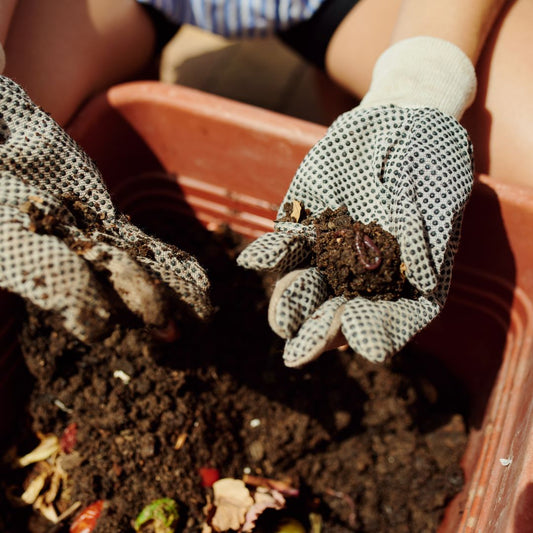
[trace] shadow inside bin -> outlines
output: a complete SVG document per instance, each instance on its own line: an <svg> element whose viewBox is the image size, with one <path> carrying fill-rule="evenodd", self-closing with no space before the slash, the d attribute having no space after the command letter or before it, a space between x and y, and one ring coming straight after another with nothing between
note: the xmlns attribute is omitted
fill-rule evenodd
<svg viewBox="0 0 533 533"><path fill-rule="evenodd" d="M303 369L289 369L283 364L282 355L284 342L271 331L267 320L268 296L273 280L271 276L262 277L255 272L238 267L235 262L235 234L224 229L208 231L195 220L187 217L183 208L180 215L158 212L156 223L149 215L132 218L146 230L194 255L207 271L211 284L211 294L216 313L207 324L188 323L177 343L162 347L157 356L158 363L173 369L214 369L217 375L229 374L236 387L227 393L239 395L240 388L253 390L266 398L273 404L278 403L315 419L333 439L343 439L363 430L364 405L368 397L352 371L348 372L354 358L351 351L330 351ZM461 385L440 361L414 347L410 347L390 366L395 373L408 375L424 404L428 383L439 399L435 411L441 409L460 413L467 417L467 400L461 389ZM444 422L437 414L434 420L428 420L427 411L417 408L411 413L416 425L428 432ZM349 413L350 423L339 429L338 414ZM192 380L198 394L204 393L202 383ZM237 237L237 248L243 245ZM371 364L366 370L372 374ZM362 367L364 362L359 360L358 366Z"/></svg>
<svg viewBox="0 0 533 533"><path fill-rule="evenodd" d="M423 345L435 356L440 359L461 382L467 391L470 402L470 422L473 428L481 427L486 406L506 349L507 336L510 325L516 280L516 269L514 256L502 216L500 201L494 189L481 182L477 182L470 200L465 210L459 250L456 256L451 288L444 309L434 322L416 337L414 343Z"/></svg>
<svg viewBox="0 0 533 533"><path fill-rule="evenodd" d="M158 349L157 362L169 368L203 370L213 369L220 374L229 374L236 387L252 389L269 400L309 416L316 421L335 439L342 439L362 431L363 408L367 397L356 378L346 373L352 356L349 352L329 352L303 369L290 369L284 366L282 356L284 342L271 331L267 321L268 295L275 280L238 266L235 260L237 252L248 242L224 225L207 228L197 218L175 176L151 161L152 171L142 162L133 166L143 172L126 176L123 168L131 166L131 155L124 166L116 164L119 159L113 157L113 166L121 171L112 176L103 172L117 207L131 217L131 221L147 232L193 255L206 270L211 284L211 297L216 312L207 324L189 322L181 329L179 341ZM429 379L437 389L442 405L466 415L465 398L458 391L459 384L437 359L429 359L413 348L395 367L395 371L409 374L419 388L419 394ZM412 415L429 432L432 425L421 412ZM349 413L350 423L339 430L338 413ZM190 380L197 394L203 394L205 385L198 380ZM137 146L130 154L141 155L145 148ZM458 387L449 387L452 382ZM435 424L443 423L441 418Z"/></svg>
<svg viewBox="0 0 533 533"><path fill-rule="evenodd" d="M211 297L215 312L207 323L188 322L180 331L180 338L176 343L158 348L158 363L176 369L215 369L218 374L229 374L236 385L256 390L273 401L282 403L314 417L328 430L334 432L333 412L351 412L354 423L359 420L365 395L355 380L346 375L345 363L333 354L302 371L287 369L282 362L283 341L270 330L267 320L268 294L272 279L263 278L255 272L238 267L235 261L236 254L248 242L224 225L207 230L193 215L177 184L163 174L151 174L151 179L159 180L158 197L136 205L134 211L125 210L136 224L147 232L192 254L206 270L211 284ZM193 379L198 395L203 392L202 383ZM158 203L155 212L150 205L151 201ZM323 399L320 403L314 401L317 395Z"/></svg>
<svg viewBox="0 0 533 533"><path fill-rule="evenodd" d="M282 361L283 342L268 328L265 286L270 287L275 280L261 278L257 273L237 267L234 255L240 243L235 234L222 228L210 232L194 216L178 183L159 169L158 173L146 174L141 179L152 179L151 193L141 201L127 201L122 206L143 229L193 254L206 269L212 285L212 299L217 310L212 320L204 326L188 325L181 340L170 348L162 358L165 365L177 368L195 368L213 366L220 372L228 372L241 384L262 393L271 400L284 403L315 418L329 431L335 433L334 413L351 412L352 425L341 433L358 431L365 394L355 379L346 374L348 354L329 352L300 371L286 368ZM481 428L485 411L504 353L515 280L515 264L501 216L499 200L491 187L478 183L475 193L466 211L460 250L449 299L441 315L408 346L396 370L406 372L418 383L430 379L447 405L464 414L471 428ZM121 190L136 190L123 184ZM431 423L425 423L426 429L431 430Z"/></svg>
<svg viewBox="0 0 533 533"><path fill-rule="evenodd" d="M13 426L20 423L25 405L30 393L32 385L32 379L27 370L21 362L21 356L18 344L18 336L24 315L24 305L22 299L11 293L0 289L0 454L9 443L3 439L9 434Z"/></svg>

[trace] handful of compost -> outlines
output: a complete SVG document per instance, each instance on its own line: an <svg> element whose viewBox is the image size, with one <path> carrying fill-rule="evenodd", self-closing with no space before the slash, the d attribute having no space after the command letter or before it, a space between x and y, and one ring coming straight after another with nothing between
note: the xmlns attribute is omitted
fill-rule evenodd
<svg viewBox="0 0 533 533"><path fill-rule="evenodd" d="M274 331L287 340L283 357L287 366L297 367L311 361L327 350L347 341L354 351L376 363L397 352L438 314L445 302L450 283L454 256L458 247L463 211L473 185L473 152L467 133L458 121L474 97L476 86L475 70L468 57L452 43L429 37L417 37L398 42L382 54L375 65L371 88L360 105L340 116L306 155L289 186L275 224L275 231L262 236L247 247L237 260L244 267L275 272L280 275L269 304L269 323ZM376 223L395 238L399 247L399 272L385 283L369 281L370 274L359 284L354 282L363 275L383 270L386 245L378 252L372 231L355 227L331 233L321 231L306 219L323 217L342 206L358 225ZM386 297L388 289L401 283L402 276L415 291L400 289L397 297ZM304 214L288 218L284 205L305 205ZM328 280L327 272L340 267L343 280L338 286ZM349 253L358 260L353 268L345 268L340 264ZM310 257L324 244L328 251L324 257L319 253L314 265ZM380 284L387 287L380 297L370 298ZM350 246L345 245L349 232L355 238Z"/></svg>
<svg viewBox="0 0 533 533"><path fill-rule="evenodd" d="M405 276L405 268L401 261L401 253L399 245L393 235L382 228L375 222L365 224L353 220L346 207L343 206L335 210L327 209L312 221L318 233L312 250L315 255L314 260L317 268L325 277L334 295L349 298L361 296L373 299L397 300L409 285Z"/></svg>

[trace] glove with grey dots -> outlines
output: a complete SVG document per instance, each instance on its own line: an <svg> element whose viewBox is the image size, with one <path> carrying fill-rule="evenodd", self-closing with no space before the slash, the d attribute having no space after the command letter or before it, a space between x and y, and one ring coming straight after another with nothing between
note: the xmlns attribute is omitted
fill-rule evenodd
<svg viewBox="0 0 533 533"><path fill-rule="evenodd" d="M261 271L273 271L280 274L269 305L269 322L273 330L286 340L283 357L287 366L298 367L316 358L325 351L338 345L343 337L356 352L373 362L380 362L398 351L438 314L445 302L450 283L454 256L458 247L463 211L473 184L473 154L468 135L458 120L475 95L475 74L470 60L451 43L431 38L423 37L399 42L383 54L376 65L371 89L359 106L339 117L303 160L285 196L282 206L289 202L300 202L314 217L329 208L345 206L353 219L366 224L374 221L397 238L407 279L416 290L416 295L390 301L332 295L323 274L308 263L316 236L314 226L282 221L283 207L279 210L274 232L265 234L245 248L238 258L240 266Z"/></svg>
<svg viewBox="0 0 533 533"><path fill-rule="evenodd" d="M25 92L10 79L0 75L0 287L15 293L42 309L53 313L64 327L82 341L87 342L106 335L120 315L131 312L146 324L164 331L177 315L204 319L209 315L211 308L208 297L209 283L205 273L193 257L144 233L116 211L99 172L92 161L55 121L33 103Z"/></svg>

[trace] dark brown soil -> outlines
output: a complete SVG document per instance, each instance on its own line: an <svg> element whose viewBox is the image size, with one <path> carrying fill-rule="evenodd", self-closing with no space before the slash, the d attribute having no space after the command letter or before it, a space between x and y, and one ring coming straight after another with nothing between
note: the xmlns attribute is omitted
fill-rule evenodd
<svg viewBox="0 0 533 533"><path fill-rule="evenodd" d="M219 308L211 323L184 331L177 342L167 345L155 343L146 330L117 330L106 342L87 348L47 326L42 316L31 311L22 338L25 359L34 381L33 391L13 442L21 455L34 447L36 432L62 435L67 427L77 426L75 445L62 464L68 474L68 499L87 505L102 498L108 502L95 532L132 532L131 522L149 501L167 496L179 502L182 518L177 531L200 532L210 488L202 485L200 468L217 468L221 477L241 478L245 472L274 479L285 479L300 489L300 495L286 510L307 525L310 510L322 516L324 533L377 532L414 533L436 531L448 501L462 488L463 476L459 463L467 437L463 415L467 409L456 382L432 357L409 348L381 367L369 364L349 350L329 352L302 370L286 369L281 362L282 343L267 327L268 281L237 267L233 258L243 243L222 228L216 232L189 229L194 241L176 244L195 254L208 269L213 286L213 303ZM0 531L11 532L59 531L28 515L27 510L13 509L3 501L0 510ZM29 471L11 471L5 464L1 475L3 491L13 484L20 495L21 480ZM265 526L264 531L274 531L273 526Z"/></svg>

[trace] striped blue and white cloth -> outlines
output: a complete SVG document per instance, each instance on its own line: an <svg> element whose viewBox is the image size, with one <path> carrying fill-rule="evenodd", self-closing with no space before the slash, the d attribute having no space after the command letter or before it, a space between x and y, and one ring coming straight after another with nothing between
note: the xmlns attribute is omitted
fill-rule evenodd
<svg viewBox="0 0 533 533"><path fill-rule="evenodd" d="M138 0L139 2L150 5L162 12L167 18L178 24L190 24L227 37L234 38L264 36L286 29L299 22L309 19L325 0Z"/></svg>

